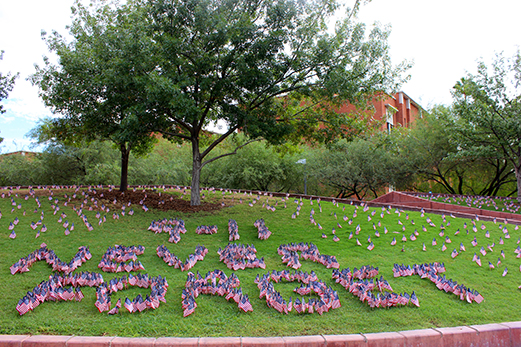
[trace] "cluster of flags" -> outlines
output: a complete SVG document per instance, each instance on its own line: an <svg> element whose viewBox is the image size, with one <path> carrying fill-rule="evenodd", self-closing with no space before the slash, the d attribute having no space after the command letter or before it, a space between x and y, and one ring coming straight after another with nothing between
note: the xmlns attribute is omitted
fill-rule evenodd
<svg viewBox="0 0 521 347"><path fill-rule="evenodd" d="M178 243L181 239L180 234L185 234L187 230L186 229L184 221L176 218L174 219L165 219L157 221L153 220L147 229L152 231L157 234L162 232L169 233L170 237L169 238L169 243Z"/></svg>
<svg viewBox="0 0 521 347"><path fill-rule="evenodd" d="M186 271L192 268L198 261L202 261L208 252L207 248L201 245L197 245L194 253L190 254L184 263L173 253L170 252L166 246L161 245L156 248L157 255L161 258L170 266L174 266L174 268L178 268L182 271Z"/></svg>
<svg viewBox="0 0 521 347"><path fill-rule="evenodd" d="M254 226L257 227L258 231L258 238L262 240L264 240L268 239L271 235L271 231L266 227L264 219L260 218L262 219L258 219L254 222Z"/></svg>
<svg viewBox="0 0 521 347"><path fill-rule="evenodd" d="M142 245L125 247L121 245L117 245L114 247L109 247L103 256L98 266L103 272L121 272L125 271L127 272L143 270L145 269L141 262L137 260L137 255L143 254L145 249Z"/></svg>
<svg viewBox="0 0 521 347"><path fill-rule="evenodd" d="M460 300L465 301L465 300L469 303L475 302L479 304L484 300L483 296L475 290L468 288L463 285L458 285L457 282L450 279L446 279L444 275L443 276L435 274L433 271L427 273L426 277L434 283L439 290L443 290L448 293L452 293L453 294L459 296Z"/></svg>
<svg viewBox="0 0 521 347"><path fill-rule="evenodd" d="M104 278L103 280L102 274L94 272L82 272L78 274L70 274L63 276L56 274L54 276L55 280L63 285L71 285L74 287L81 287L85 286L94 287L98 286L102 283L104 283Z"/></svg>
<svg viewBox="0 0 521 347"><path fill-rule="evenodd" d="M460 300L469 302L470 303L474 302L481 303L483 300L483 296L476 291L466 287L463 285L458 285L457 282L438 274L445 272L445 268L444 264L435 262L436 263L414 264L412 267L403 265L394 264L393 271L395 277L399 277L417 275L423 278L427 278L433 282L439 290L444 290L445 292L449 292L459 296Z"/></svg>
<svg viewBox="0 0 521 347"><path fill-rule="evenodd" d="M280 271L274 270L269 273L270 281L277 283L282 279L283 279L289 282L297 281L301 283L308 284L313 281L318 281L318 278L314 270L309 273L301 271L297 271L291 272L288 269ZM258 274L255 280L255 283L258 284L261 279Z"/></svg>
<svg viewBox="0 0 521 347"><path fill-rule="evenodd" d="M30 311L34 310L41 303L48 301L70 301L74 300L81 301L84 296L79 287L74 288L72 287L67 288L61 287L50 287L41 283L39 286L35 288L32 292L28 292L17 304L16 309L20 315L23 315Z"/></svg>
<svg viewBox="0 0 521 347"><path fill-rule="evenodd" d="M291 273L286 270L279 276L280 273L274 272L264 274L261 278L257 277L255 282L260 290L259 298L265 298L268 307L272 307L280 313L288 314L294 308L297 313L314 313L315 311L321 315L331 309L335 309L341 307L338 293L321 281L316 280L316 275L311 275L301 272ZM303 297L302 299L296 298L294 304L291 297L287 302L279 292L274 289L273 283L270 283L272 279L279 281L283 279L289 282L296 281L307 284L304 286L302 285L294 290L298 295L306 295L313 293L319 296L319 299L309 298L307 303Z"/></svg>
<svg viewBox="0 0 521 347"><path fill-rule="evenodd" d="M436 274L445 272L446 270L444 263L433 262L435 263L414 264L412 267L409 265L405 265L401 264L401 265L395 263L393 266L393 273L394 277L405 277L415 275L425 278L429 272L433 272Z"/></svg>
<svg viewBox="0 0 521 347"><path fill-rule="evenodd" d="M196 228L196 233L199 234L213 234L217 233L218 229L219 228L215 225L208 226L206 225L201 225Z"/></svg>
<svg viewBox="0 0 521 347"><path fill-rule="evenodd" d="M69 301L74 300L81 301L84 296L80 288L82 286L97 286L101 283L103 283L103 279L100 274L92 273L83 273L73 275L69 274L65 276L57 274L50 276L48 281L43 281L30 291L21 299L19 301L16 308L20 315L24 315L28 312L33 310L45 301ZM64 286L71 286L67 288Z"/></svg>
<svg viewBox="0 0 521 347"><path fill-rule="evenodd" d="M127 297L124 301L123 305L130 313L141 312L146 309L156 309L159 305L161 301L166 302L165 296L168 288L168 283L166 279L160 276L149 278L147 274L143 275L139 274L136 277L129 274L128 278L124 276L120 279L116 278L107 283L101 283L96 289L96 300L95 305L98 309L100 313L107 311L111 315L119 313L121 306L121 298L116 302L115 306L111 309L111 294L120 290L125 289L130 286L137 286L143 288L151 288L151 293L144 298L139 293L132 301Z"/></svg>
<svg viewBox="0 0 521 347"><path fill-rule="evenodd" d="M325 255L320 253L316 245L312 243L304 243L293 243L280 245L277 250L278 254L282 257L282 262L295 269L299 269L301 266L299 259L301 257L306 260L310 260L314 262L317 262L329 268L339 268L339 264L335 256ZM298 252L301 252L301 255L299 256Z"/></svg>
<svg viewBox="0 0 521 347"><path fill-rule="evenodd" d="M348 280L352 278L362 280L377 277L379 269L369 265L365 265L358 269L355 267L352 272L349 267L343 270L333 269L333 279L339 278L343 275Z"/></svg>
<svg viewBox="0 0 521 347"><path fill-rule="evenodd" d="M195 299L201 294L207 294L223 296L229 301L231 299L237 303L239 308L244 312L253 311L253 309L247 294L243 294L238 277L233 273L228 278L223 271L217 269L209 272L203 277L198 271L196 275L189 271L185 285L185 287L182 292L182 299L183 317L186 317L192 314L197 306Z"/></svg>
<svg viewBox="0 0 521 347"><path fill-rule="evenodd" d="M411 295L407 293L400 294L394 293L392 288L388 281L382 278L373 280L378 274L378 269L371 266L364 266L359 270L355 268L352 271L348 268L340 270L333 270L332 274L332 278L361 301L367 303L371 308L392 307L400 305L406 306L410 303L419 307L419 301L414 291ZM373 292L376 288L379 292L375 294Z"/></svg>
<svg viewBox="0 0 521 347"><path fill-rule="evenodd" d="M88 247L84 246L80 246L77 253L73 257L70 262L66 263L61 260L55 253L53 250L48 249L45 243L42 243L41 247L37 249L25 257L20 258L17 262L10 266L10 270L13 275L17 273L28 272L31 265L37 261L44 260L51 265L54 271L63 272L67 274L75 270L85 262L91 258L91 254Z"/></svg>
<svg viewBox="0 0 521 347"><path fill-rule="evenodd" d="M234 219L230 219L228 223L229 237L229 241L235 241L240 239L240 236L238 232L238 227L237 223Z"/></svg>
<svg viewBox="0 0 521 347"><path fill-rule="evenodd" d="M256 255L257 250L256 250L254 245L233 244L229 243L224 249L219 248L217 252L219 254L220 260L226 264L229 269L233 269L235 271L240 269L243 270L246 268L260 268L265 269L266 266L263 257L259 259Z"/></svg>

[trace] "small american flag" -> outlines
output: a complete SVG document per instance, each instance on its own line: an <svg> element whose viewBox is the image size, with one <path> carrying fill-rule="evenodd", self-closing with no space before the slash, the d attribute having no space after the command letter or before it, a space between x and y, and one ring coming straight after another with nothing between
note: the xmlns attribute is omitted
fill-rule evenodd
<svg viewBox="0 0 521 347"><path fill-rule="evenodd" d="M20 313L18 314L23 315L29 311L30 311L30 304L29 297L28 299L26 295L24 298L20 299L16 307L16 310Z"/></svg>

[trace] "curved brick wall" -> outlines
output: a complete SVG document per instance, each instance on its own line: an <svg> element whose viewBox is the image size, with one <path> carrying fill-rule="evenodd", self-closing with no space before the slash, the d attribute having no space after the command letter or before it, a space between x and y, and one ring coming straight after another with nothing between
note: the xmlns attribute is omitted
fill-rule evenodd
<svg viewBox="0 0 521 347"><path fill-rule="evenodd" d="M242 347L343 347L356 346L381 347L446 346L483 346L514 347L521 346L521 322L508 322L506 323L455 327L380 333L340 335L321 335L290 337L224 337L178 338L172 337L150 338L100 337L31 335L0 335L0 347L13 347L17 346L28 347L57 347L70 346L115 347L138 346L177 346L192 347L219 346Z"/></svg>

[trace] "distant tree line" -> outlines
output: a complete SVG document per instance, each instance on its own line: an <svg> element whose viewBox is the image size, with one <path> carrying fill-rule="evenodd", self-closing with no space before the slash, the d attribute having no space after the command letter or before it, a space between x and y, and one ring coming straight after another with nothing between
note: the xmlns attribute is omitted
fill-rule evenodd
<svg viewBox="0 0 521 347"><path fill-rule="evenodd" d="M208 169L201 173L201 186L212 187L303 193L306 179L308 194L367 199L371 199L384 193L389 189L476 195L512 196L517 192L514 168L498 152L478 151L470 153L457 142L459 135L450 124L454 120L451 108L438 106L434 108L410 129L397 129L390 134L380 133L351 141L341 141L329 146L271 146L267 142L257 141L238 150L236 155L225 157L208 165ZM118 185L120 181L121 162L119 150L108 142L95 141L80 146L54 142L37 156L8 155L0 157L0 185L52 185L89 184ZM189 186L191 181L191 149L189 145L170 142L164 139L159 139L149 154L138 156L131 155L128 180L130 185L176 184ZM226 153L248 140L240 135L235 135L225 141L215 154ZM296 163L301 159L306 159L306 164Z"/></svg>

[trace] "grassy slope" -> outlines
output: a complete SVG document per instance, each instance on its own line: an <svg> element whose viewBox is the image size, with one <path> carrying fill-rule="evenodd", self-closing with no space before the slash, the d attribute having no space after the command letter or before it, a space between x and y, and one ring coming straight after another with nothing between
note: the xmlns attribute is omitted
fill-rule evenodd
<svg viewBox="0 0 521 347"><path fill-rule="evenodd" d="M182 214L153 211L146 213L134 206L137 214L114 221L109 212L106 223L89 232L71 208L63 206L63 193L54 193L61 199L60 207L77 229L66 237L48 200L41 199L43 207L35 214L35 199L14 198L23 207L12 212L10 198L0 199L0 206L3 216L0 220L0 306L0 334L60 334L138 336L260 336L364 333L521 320L521 301L517 299L521 275L514 251L520 232L509 225L510 239L499 245L499 237L504 235L497 224L484 222L492 237L487 239L478 220L478 233L464 231L463 223L471 225L469 220L446 218L452 224L444 231L453 241L445 252L441 252L442 240L439 234L442 216L426 215L422 218L419 213L399 214L393 209L380 218L381 208L368 222L368 213L359 208L351 226L342 220L343 214L352 219L354 207L350 205L336 207L331 202L323 202L320 213L316 202L305 201L299 217L290 219L297 206L291 199L285 208L280 202L275 213L262 208L265 196L253 207L247 206L252 197L240 195L245 202L215 213ZM68 262L81 244L89 246L93 257L76 271L98 271L97 264L108 247L118 244L128 245L139 244L146 246L145 253L138 258L151 276L165 275L170 285L167 295L167 303L154 310L131 315L125 309L115 316L99 313L94 305L96 289L83 287L85 297L82 302L46 302L24 316L19 316L15 308L19 299L53 272L46 262L36 262L27 273L11 275L8 266L39 247L43 241L63 260ZM319 278L338 291L342 307L324 314L298 315L294 311L285 316L267 307L264 299L258 299L259 291L254 283L255 276L270 270L281 270L285 268L276 252L278 245L291 242L314 242L322 254L336 255L341 267L377 266L396 292L416 291L421 307L408 306L385 309L371 309L331 279L331 271L320 264L302 260L302 271L316 271ZM219 261L216 250L228 243L227 222L231 217L238 222L241 243L254 243L259 257L264 256L268 268L240 270L236 272L245 293L249 295L254 312L244 313L223 298L201 295L197 298L198 306L194 314L186 318L182 318L181 295L187 273L167 266L155 253L156 247L162 243L183 260L201 243L209 249L208 255L191 270L203 273L219 268L229 275L233 272ZM417 277L393 278L392 267L394 263L412 264L436 261L446 263L446 276L480 292L486 299L480 304L462 302L454 295L440 291L428 280ZM169 244L167 234L153 234L146 229L153 219L178 217L185 221L188 231L178 244ZM262 217L273 234L267 241L258 240L253 221ZM474 252L492 242L496 243L495 251L482 258L483 268L471 261ZM42 209L46 212L44 222L49 230L36 239L30 223L37 220ZM213 235L196 235L195 228L203 224L217 224L219 232ZM147 289L134 288L114 294L113 300L147 293ZM274 285L287 298L296 296L292 291L298 282ZM489 270L488 261L496 263L502 248L507 256L498 270ZM9 239L8 225L17 216L21 221L15 228L17 239ZM403 234L410 237L415 228L421 233L416 241L407 241L403 252L401 238ZM354 238L349 241L348 236L358 223L362 227L358 237L363 246L357 246ZM461 243L468 250L452 260L449 253ZM315 218L323 227L322 231L308 221L311 208L316 210ZM338 221L343 229L336 228L341 241L333 242L331 231ZM375 236L372 224L382 222L379 239ZM97 222L94 211L84 211L91 223ZM373 251L366 250L368 235L376 245ZM221 200L221 193L207 193L210 199ZM103 273L105 281L122 274ZM426 222L428 216L437 226L431 228ZM389 246L393 236L398 239L397 246ZM471 242L476 235L479 247L472 247ZM500 276L505 266L510 270L506 277ZM438 241L438 246L430 246L434 236ZM458 236L453 236L457 228L463 231ZM427 252L422 251L422 241L427 245ZM404 234L398 220L406 226ZM320 238L323 231L328 235L327 239ZM427 227L427 232L420 231L423 224ZM384 235L384 225L390 231Z"/></svg>
<svg viewBox="0 0 521 347"><path fill-rule="evenodd" d="M518 213L520 207L516 200L512 198L498 198L484 197L478 198L469 196L453 197L449 197L437 194L433 194L432 196L425 195L420 197L433 201L441 202L451 204L468 207L477 208L485 210L506 212L511 213Z"/></svg>

